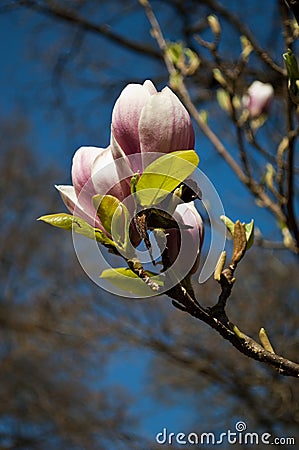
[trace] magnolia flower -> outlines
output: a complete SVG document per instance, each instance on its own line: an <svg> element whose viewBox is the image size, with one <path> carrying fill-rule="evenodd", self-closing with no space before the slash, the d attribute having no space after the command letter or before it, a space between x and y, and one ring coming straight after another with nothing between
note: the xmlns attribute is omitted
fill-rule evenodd
<svg viewBox="0 0 299 450"><path fill-rule="evenodd" d="M143 85L137 84L131 84L127 85L116 102L112 115L112 136L121 148L125 155L144 155L150 152L160 152L165 153L177 150L186 150L194 148L194 132L189 114L176 95L167 86L159 93L150 80L146 80ZM142 172L142 161L138 158L134 159L132 168L134 172L138 171Z"/></svg>
<svg viewBox="0 0 299 450"><path fill-rule="evenodd" d="M142 84L130 84L125 87L115 104L112 114L111 135L110 144L107 148L87 147L82 147L74 154L72 169L72 185L67 186L61 185L56 186L61 195L62 199L70 212L82 218L92 225L105 231L97 216L91 198L96 194L110 194L122 201L130 194L130 178L136 171L143 172L142 161L138 156L147 154L149 152L160 152L165 153L177 150L186 150L194 148L194 133L189 114L175 94L167 87L158 93L151 81L147 80ZM121 164L116 164L116 160L122 157ZM137 156L128 158L129 155Z"/></svg>
<svg viewBox="0 0 299 450"><path fill-rule="evenodd" d="M259 81L254 81L248 89L247 95L243 96L243 105L247 108L249 112L250 118L257 118L263 114L267 113L271 104L274 94L274 90L271 84L267 83L263 83Z"/></svg>
<svg viewBox="0 0 299 450"><path fill-rule="evenodd" d="M72 179L73 185L57 185L55 186L59 192L66 206L72 214L82 218L93 226L105 231L97 215L92 201L92 197L97 194L109 194L115 196L121 201L130 194L130 185L128 177L132 173L126 164L115 166L111 146L106 148L88 147L82 147L78 149L73 158L72 171ZM102 170L97 172L97 176L92 177L93 169L95 164L101 164ZM122 173L119 172L121 167Z"/></svg>
<svg viewBox="0 0 299 450"><path fill-rule="evenodd" d="M194 145L194 132L188 112L173 92L167 87L158 93L150 80L142 84L130 84L123 90L114 107L112 117L110 145L106 148L88 147L82 147L77 150L73 158L72 169L72 185L60 185L56 186L65 204L72 214L82 218L91 225L100 229L109 236L96 213L93 203L93 198L96 194L107 195L112 195L122 202L131 194L130 182L133 175L137 172L142 173L144 167L152 160L148 157L152 155L156 158L159 153L193 149ZM194 272L198 266L199 256L203 238L203 224L200 216L192 203L181 203L175 210L173 216L180 224L187 225L186 229L171 229L166 231L169 261L175 264L177 273ZM130 227L130 236L133 247L137 247L141 239L132 220Z"/></svg>
<svg viewBox="0 0 299 450"><path fill-rule="evenodd" d="M192 265L189 274L193 274L197 270L199 263L201 249L204 237L204 228L202 219L194 206L193 202L189 203L185 203L178 205L173 217L178 221L178 224L185 225L190 228L173 229L168 230L167 239L167 245L169 261L171 265L175 263L178 256L179 258L175 272L179 274L184 273L186 266L190 267L190 261Z"/></svg>

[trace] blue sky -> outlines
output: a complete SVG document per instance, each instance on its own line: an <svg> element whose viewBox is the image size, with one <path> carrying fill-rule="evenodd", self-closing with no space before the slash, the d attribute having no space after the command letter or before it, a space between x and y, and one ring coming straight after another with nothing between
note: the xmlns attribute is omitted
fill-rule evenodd
<svg viewBox="0 0 299 450"><path fill-rule="evenodd" d="M73 133L70 124L66 119L63 111L55 107L55 89L53 85L53 74L41 59L36 58L35 48L35 33L39 37L40 17L25 11L11 14L0 15L0 52L2 61L5 61L0 72L1 110L4 116L15 111L20 111L30 118L31 130L30 139L33 148L38 155L42 164L46 164L54 157L65 170L66 175L64 180L57 180L57 183L68 182L71 158L76 149L82 145L93 145L104 147L109 143L110 123L112 107L123 85L108 98L97 100L89 90L75 90L77 98L71 98L70 102L76 114L85 116L88 131ZM268 222L269 215L254 205L253 199L248 196L244 187L226 170L226 166L215 154L209 142L202 140L202 136L198 134L196 147L201 159L200 167L209 177L214 184L222 199L228 215L234 216L238 214L245 221L251 220L253 213L261 228ZM148 64L146 59L143 64L134 66L133 78L140 77L146 79L155 69L155 64ZM120 74L130 76L130 61L127 67L112 67L113 76L118 77ZM125 17L123 22L124 30L129 26ZM89 114L89 106L92 102L92 114ZM240 196L249 200L240 202ZM123 53L118 50L121 58Z"/></svg>
<svg viewBox="0 0 299 450"><path fill-rule="evenodd" d="M31 46L34 39L34 33L36 17L26 13L0 14L0 56L3 63L0 73L1 116L5 118L16 113L27 116L30 120L30 128L29 141L41 165L48 165L54 157L65 172L64 180L52 180L58 182L69 182L71 159L73 154L78 147L85 144L90 145L106 146L109 141L111 111L119 92L108 102L97 107L98 118L89 118L97 129L93 131L92 137L72 134L67 130L68 124L65 120L62 112L51 108L54 93L51 81L51 73L46 71L42 61L33 58ZM127 349L115 354L108 366L107 376L103 382L112 390L115 383L121 385L129 391L133 398L131 410L135 414L140 415L142 422L142 429L137 432L142 432L150 439L160 430L161 424L174 430L177 423L188 422L188 415L181 405L172 405L170 409L165 406L159 410L155 409L156 401L151 394L145 390L144 383L147 378L146 368L151 356L143 351L135 351ZM86 97L77 101L79 108L86 103ZM48 189L53 191L53 196L58 195L51 184ZM189 410L190 418L194 414ZM31 167L26 168L30 173Z"/></svg>

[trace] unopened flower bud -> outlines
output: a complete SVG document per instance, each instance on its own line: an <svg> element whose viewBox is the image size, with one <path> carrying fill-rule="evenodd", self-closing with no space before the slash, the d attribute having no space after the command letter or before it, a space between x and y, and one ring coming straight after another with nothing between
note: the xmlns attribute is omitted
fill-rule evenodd
<svg viewBox="0 0 299 450"><path fill-rule="evenodd" d="M257 118L263 114L267 114L273 98L274 94L274 90L271 84L267 83L263 83L259 81L254 81L248 89L247 94L242 98L243 106L247 108L249 112L250 119Z"/></svg>

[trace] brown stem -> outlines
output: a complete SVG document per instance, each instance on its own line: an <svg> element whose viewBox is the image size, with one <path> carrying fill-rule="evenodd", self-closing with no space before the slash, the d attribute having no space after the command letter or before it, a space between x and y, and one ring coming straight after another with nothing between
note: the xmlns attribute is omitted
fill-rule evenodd
<svg viewBox="0 0 299 450"><path fill-rule="evenodd" d="M56 18L64 22L75 25L80 28L89 32L96 33L108 38L113 42L136 52L148 55L157 59L161 59L160 53L152 47L145 44L141 44L135 40L131 40L112 31L110 27L105 24L97 24L80 16L78 13L69 8L63 7L57 2L53 2L49 5L42 4L34 0L21 0L11 6L11 10L14 6L14 8L24 7L30 9L47 16Z"/></svg>
<svg viewBox="0 0 299 450"><path fill-rule="evenodd" d="M294 15L296 19L298 24L299 24L299 1L297 0L285 0L285 2L290 9Z"/></svg>
<svg viewBox="0 0 299 450"><path fill-rule="evenodd" d="M251 31L246 27L245 22L240 20L237 16L223 6L220 2L216 2L215 0L205 0L205 2L212 10L221 15L229 22L244 36L248 39L255 51L263 62L269 67L278 73L283 74L285 73L284 69L276 63L266 51L261 47L259 45Z"/></svg>
<svg viewBox="0 0 299 450"><path fill-rule="evenodd" d="M253 339L242 332L233 324L228 319L224 311L222 315L215 308L205 309L201 306L179 285L171 289L168 295L184 307L178 306L174 303L179 309L204 322L217 331L223 338L227 340L237 349L243 354L251 358L269 365L273 367L282 375L299 378L299 364L289 360L281 356L266 350L258 343ZM222 300L226 302L231 292L231 288L227 288L227 280L224 274L221 281L223 298Z"/></svg>
<svg viewBox="0 0 299 450"><path fill-rule="evenodd" d="M246 174L228 151L220 140L205 121L202 118L191 100L189 95L183 82L182 82L179 88L179 92L183 100L185 105L203 132L214 146L217 151L228 164L235 173L239 179L251 192L254 196L258 197L264 207L268 208L276 217L279 220L285 223L286 218L280 206L269 197L262 187Z"/></svg>
<svg viewBox="0 0 299 450"><path fill-rule="evenodd" d="M231 294L233 282L233 274L237 264L237 255L235 255L236 259L236 263L223 270L220 278L221 292L217 305L209 309L203 308L193 296L179 283L167 292L168 296L176 301L172 303L181 310L206 323L219 332L221 336L227 340L244 355L259 361L264 362L276 368L281 374L290 376L299 377L299 364L296 363L266 350L259 344L251 338L243 333L234 325L229 321L225 312L225 307L227 300ZM219 139L202 118L191 100L183 80L182 80L178 87L178 91L190 113L194 118L201 129L214 145L219 154L224 158L240 179L263 203L278 219L285 221L285 216L279 204L273 202L270 198L257 183L247 176L230 154ZM139 0L144 8L150 23L153 29L153 34L163 54L164 60L170 76L175 75L176 70L172 62L168 57L166 52L167 46L159 24L153 12L150 4L148 0ZM272 60L269 61L267 54L263 54L263 59L276 70L281 73L283 72L280 67L276 67Z"/></svg>
<svg viewBox="0 0 299 450"><path fill-rule="evenodd" d="M287 176L286 199L286 223L289 229L292 233L296 241L297 253L299 253L299 229L297 223L294 207L294 199L295 195L294 188L294 168L295 160L294 156L295 150L295 144L298 131L294 129L294 105L289 95L286 95L286 122L288 139L287 156ZM280 0L280 7L282 19L286 50L291 45L292 41L291 32L289 26L289 15L285 3L289 4L290 8L298 12L299 8L299 5L297 1L284 2Z"/></svg>
<svg viewBox="0 0 299 450"><path fill-rule="evenodd" d="M178 92L187 109L202 131L214 146L217 151L227 163L235 173L239 179L249 190L254 196L258 198L262 206L266 208L282 223L286 223L286 216L282 209L281 204L273 201L260 185L245 173L226 148L217 136L198 112L190 97L183 79L176 87ZM150 23L153 29L153 35L162 51L165 64L171 77L176 75L176 70L166 51L167 45L160 27L148 0L139 0L144 8ZM291 250L297 253L297 249L293 246ZM280 69L281 74L285 72Z"/></svg>

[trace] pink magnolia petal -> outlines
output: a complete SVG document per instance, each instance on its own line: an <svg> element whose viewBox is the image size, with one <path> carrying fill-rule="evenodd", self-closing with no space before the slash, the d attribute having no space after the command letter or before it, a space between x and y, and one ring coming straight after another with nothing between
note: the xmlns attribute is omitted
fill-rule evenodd
<svg viewBox="0 0 299 450"><path fill-rule="evenodd" d="M180 223L190 226L192 228L181 230L173 229L169 230L167 238L168 255L171 263L173 264L179 255L179 266L177 270L182 273L185 269L186 265L192 263L189 273L192 274L197 270L199 262L201 248L204 236L204 228L202 219L192 202L187 204L179 204L174 214L174 218ZM184 243L181 249L181 242L182 238Z"/></svg>
<svg viewBox="0 0 299 450"><path fill-rule="evenodd" d="M123 150L127 155L140 152L140 148L138 126L140 116L142 109L151 96L154 87L151 82L145 85L135 84L130 84L126 86L117 100L113 109L112 118L112 132L116 140Z"/></svg>
<svg viewBox="0 0 299 450"><path fill-rule="evenodd" d="M77 198L74 187L71 185L55 185L55 188L58 190L65 205L71 213L73 213L75 206L77 202Z"/></svg>
<svg viewBox="0 0 299 450"><path fill-rule="evenodd" d="M94 161L98 155L102 153L104 149L96 147L82 147L78 149L73 158L72 173L72 179L75 191L81 207L85 212L86 210L92 219L93 219L95 215L95 211L92 202L92 198L96 193L92 181L91 176L92 166Z"/></svg>
<svg viewBox="0 0 299 450"><path fill-rule="evenodd" d="M190 117L187 111L176 95L167 87L160 92L150 98L142 110L139 123L139 132L141 151L142 153L149 152L168 152L177 150L190 149L194 148L194 132Z"/></svg>
<svg viewBox="0 0 299 450"><path fill-rule="evenodd" d="M103 149L94 162L92 168L92 180L95 192L102 195L109 194L115 196L121 201L130 194L130 182L129 177L133 174L125 159L120 159L114 160L111 146L106 149Z"/></svg>
<svg viewBox="0 0 299 450"><path fill-rule="evenodd" d="M91 196L95 194L91 180L91 172L93 163L96 157L100 154L103 149L89 146L85 146L78 149L75 154L73 158L72 171L72 179L73 185L75 189L76 194L79 195L83 187L86 192L90 192Z"/></svg>
<svg viewBox="0 0 299 450"><path fill-rule="evenodd" d="M131 177L136 173L142 171L141 153L135 153L134 155L130 155L126 156L122 149L111 132L110 141L110 146L113 158L115 162L116 167L116 171L118 172L120 179L127 178L127 184L129 184L129 177ZM124 190L127 192L127 189Z"/></svg>
<svg viewBox="0 0 299 450"><path fill-rule="evenodd" d="M64 203L71 213L75 216L79 217L83 219L92 226L99 228L103 231L105 231L99 219L96 214L96 212L91 202L91 198L90 197L89 208L87 208L80 202L82 194L79 197L80 200L78 200L74 187L70 185L55 185L55 187L59 192Z"/></svg>
<svg viewBox="0 0 299 450"><path fill-rule="evenodd" d="M126 158L126 155L116 140L113 134L114 133L111 133L110 138L110 146L112 153L113 159L116 160L120 158Z"/></svg>
<svg viewBox="0 0 299 450"><path fill-rule="evenodd" d="M174 219L180 219L185 225L189 225L191 228L185 231L192 237L193 241L198 241L198 237L201 246L202 245L203 237L204 230L203 221L200 215L194 205L194 202L187 203L183 203L178 205L174 214Z"/></svg>
<svg viewBox="0 0 299 450"><path fill-rule="evenodd" d="M143 85L148 91L151 95L153 95L157 93L157 91L154 85L151 80L146 80L143 84Z"/></svg>
<svg viewBox="0 0 299 450"><path fill-rule="evenodd" d="M244 106L248 108L251 118L259 117L262 113L267 113L268 111L274 95L274 90L271 84L267 83L263 83L259 81L254 81L248 89L248 95L243 97L245 102L243 102Z"/></svg>

